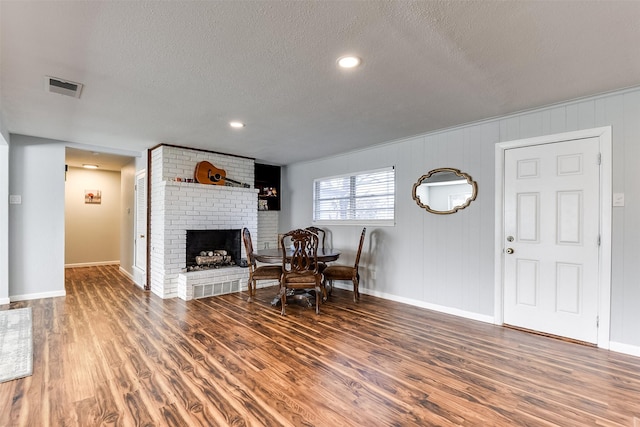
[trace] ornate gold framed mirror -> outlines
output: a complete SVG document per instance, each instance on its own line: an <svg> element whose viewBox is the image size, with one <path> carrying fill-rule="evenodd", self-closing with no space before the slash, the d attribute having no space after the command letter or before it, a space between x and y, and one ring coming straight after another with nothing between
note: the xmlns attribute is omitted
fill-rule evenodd
<svg viewBox="0 0 640 427"><path fill-rule="evenodd" d="M438 168L430 171L418 179L418 180L413 186L412 194L413 198L419 206L434 214L451 214L467 207L477 197L477 184L468 174L453 168Z"/></svg>

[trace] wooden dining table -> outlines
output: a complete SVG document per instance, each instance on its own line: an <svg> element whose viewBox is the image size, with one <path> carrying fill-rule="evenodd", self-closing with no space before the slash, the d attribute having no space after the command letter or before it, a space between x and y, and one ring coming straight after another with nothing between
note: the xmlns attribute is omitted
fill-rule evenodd
<svg viewBox="0 0 640 427"><path fill-rule="evenodd" d="M254 251L254 256L257 261L264 263L282 263L283 258L282 249L263 249ZM328 262L335 261L340 257L340 252L333 249L324 248L318 248L317 253L317 258L319 262ZM291 258L293 252L289 248L286 251L286 256L288 260Z"/></svg>
<svg viewBox="0 0 640 427"><path fill-rule="evenodd" d="M282 249L278 248L279 249L264 249L254 251L254 258L258 261L264 263L272 263L270 264L282 263L283 259ZM287 296L288 303L294 301L308 306L313 305L314 301L312 301L315 297L315 293L305 290L295 290L292 294ZM333 249L324 248L318 248L317 253L318 262L328 262L335 261L340 257L340 252ZM270 304L273 306L279 306L281 303L280 295L276 295ZM293 253L291 249L287 248L286 253L287 260L290 260Z"/></svg>

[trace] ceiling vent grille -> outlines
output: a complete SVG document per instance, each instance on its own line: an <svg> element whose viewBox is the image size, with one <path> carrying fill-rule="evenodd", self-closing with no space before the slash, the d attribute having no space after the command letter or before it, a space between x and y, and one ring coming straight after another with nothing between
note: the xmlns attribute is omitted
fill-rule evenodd
<svg viewBox="0 0 640 427"><path fill-rule="evenodd" d="M78 98L80 97L83 86L83 84L78 83L49 76L45 76L45 88L47 92Z"/></svg>

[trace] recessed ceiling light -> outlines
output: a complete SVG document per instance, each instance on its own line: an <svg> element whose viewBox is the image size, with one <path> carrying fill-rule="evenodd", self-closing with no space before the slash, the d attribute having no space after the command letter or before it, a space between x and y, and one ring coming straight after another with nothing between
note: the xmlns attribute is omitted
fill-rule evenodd
<svg viewBox="0 0 640 427"><path fill-rule="evenodd" d="M234 128L241 128L245 127L245 124L241 122L237 121L233 121L229 123L230 126Z"/></svg>
<svg viewBox="0 0 640 427"><path fill-rule="evenodd" d="M83 164L83 167L89 169L96 169L100 166L93 164Z"/></svg>
<svg viewBox="0 0 640 427"><path fill-rule="evenodd" d="M340 67L343 68L354 68L360 65L362 61L359 57L355 56L344 56L340 58L339 58L337 62Z"/></svg>

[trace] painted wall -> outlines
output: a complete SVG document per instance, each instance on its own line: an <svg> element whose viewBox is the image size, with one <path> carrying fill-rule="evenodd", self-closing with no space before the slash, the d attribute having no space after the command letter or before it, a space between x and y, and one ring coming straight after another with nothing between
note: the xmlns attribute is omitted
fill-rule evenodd
<svg viewBox="0 0 640 427"><path fill-rule="evenodd" d="M9 149L8 142L0 131L0 305L9 304L9 285L8 236L9 228L8 224L9 208L8 199L9 201Z"/></svg>
<svg viewBox="0 0 640 427"><path fill-rule="evenodd" d="M134 262L134 244L135 222L135 180L136 168L135 161L133 161L121 169L120 174L120 182L121 208L119 213L120 227L120 246L119 250L120 270L126 273L129 277L134 278L133 266Z"/></svg>
<svg viewBox="0 0 640 427"><path fill-rule="evenodd" d="M611 331L612 349L620 348L640 354L640 262L640 188L637 184L637 164L640 157L640 88L582 100L393 142L369 149L311 162L291 165L283 170L284 195L279 216L279 231L309 225L312 217L312 184L313 178L352 172L354 163L370 170L395 164L397 181L397 214L395 227L369 227L362 260L363 287L366 292L490 322L493 316L494 166L494 145L498 142L611 125L613 130L613 193L624 193L626 206L613 208L612 281L612 308ZM9 296L14 298L64 295L64 142L12 134L9 149L9 194L22 195L22 205L9 205ZM432 215L417 207L411 197L412 184L425 172L443 166L456 167L468 172L479 184L478 198L469 208L454 215ZM336 247L355 249L361 227L332 227L328 242ZM353 252L344 252L341 260L347 264L353 260ZM37 268L33 268L33 256L41 254Z"/></svg>
<svg viewBox="0 0 640 427"><path fill-rule="evenodd" d="M22 204L9 204L9 295L12 301L17 300L60 296L65 295L64 282L64 202L65 198L64 177L65 145L59 141L12 134L9 152L9 194L22 196Z"/></svg>
<svg viewBox="0 0 640 427"><path fill-rule="evenodd" d="M12 134L9 149L9 194L22 195L22 205L9 205L9 229L8 238L0 233L0 248L4 241L8 241L9 296L12 301L65 295L64 286L65 244L65 155L66 145L81 149L92 150L99 148L57 140ZM121 225L118 232L126 236L126 241L133 246L133 232ZM147 162L139 156L134 160L135 168L144 168ZM126 178L117 184L117 192L125 198L120 186L126 185ZM117 154L134 156L135 153L110 150L103 151ZM127 204L118 199L120 208L133 205L133 199ZM115 214L119 219L121 214L119 209ZM34 267L34 256L38 258ZM131 258L127 264L133 264ZM126 177L130 173L123 173Z"/></svg>
<svg viewBox="0 0 640 427"><path fill-rule="evenodd" d="M74 267L86 265L115 264L119 263L120 258L121 220L122 203L121 192L121 173L114 171L95 170L73 167L69 167L66 177L65 188L65 266ZM101 203L85 203L85 194L88 190L101 192Z"/></svg>
<svg viewBox="0 0 640 427"><path fill-rule="evenodd" d="M334 157L290 165L286 168L283 204L279 226L280 230L309 225L312 220L312 183L315 178L354 172L354 164L359 171L391 166L396 167L396 225L392 227L369 227L361 262L363 281L361 285L365 292L425 307L487 321L493 321L494 269L494 225L495 143L610 125L613 132L613 193L625 193L625 206L613 208L611 349L640 355L640 262L640 188L637 176L638 162L640 158L640 88L590 98L423 135ZM478 184L478 197L468 208L453 215L433 215L419 208L411 198L412 184L423 174L437 167L454 167L469 173ZM342 248L356 247L361 227L351 226L328 227L333 247ZM351 263L353 255L349 252L340 258L342 262Z"/></svg>

